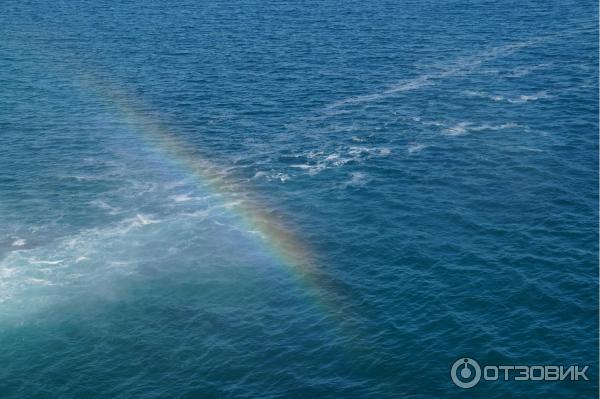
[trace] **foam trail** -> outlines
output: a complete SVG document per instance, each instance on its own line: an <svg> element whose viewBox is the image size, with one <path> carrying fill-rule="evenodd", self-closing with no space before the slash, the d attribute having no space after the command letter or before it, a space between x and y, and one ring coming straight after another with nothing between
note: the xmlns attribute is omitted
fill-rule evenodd
<svg viewBox="0 0 600 399"><path fill-rule="evenodd" d="M506 56L534 43L534 40L497 47L482 52L473 56L461 58L451 63L451 67L442 69L442 71L427 74L423 74L411 79L403 80L383 91L376 93L356 96L337 101L328 106L327 109L332 109L345 106L381 100L399 93L418 89L422 87L434 84L436 80L459 75L471 72L486 62L502 56Z"/></svg>

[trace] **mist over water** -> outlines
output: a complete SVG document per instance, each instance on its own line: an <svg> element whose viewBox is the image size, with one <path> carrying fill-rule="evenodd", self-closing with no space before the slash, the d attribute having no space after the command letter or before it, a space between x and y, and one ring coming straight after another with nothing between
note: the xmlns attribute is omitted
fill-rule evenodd
<svg viewBox="0 0 600 399"><path fill-rule="evenodd" d="M595 2L371 2L266 4L262 2L78 2L3 2L0 21L0 398L155 398L439 398L466 394L476 397L595 397L598 387L598 10ZM460 357L471 357L483 364L589 365L590 381L484 382L465 392L450 381L450 366Z"/></svg>

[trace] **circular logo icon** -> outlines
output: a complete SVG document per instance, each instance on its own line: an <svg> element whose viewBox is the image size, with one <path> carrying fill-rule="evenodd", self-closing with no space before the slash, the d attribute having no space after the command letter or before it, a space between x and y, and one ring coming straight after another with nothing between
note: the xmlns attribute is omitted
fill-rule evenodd
<svg viewBox="0 0 600 399"><path fill-rule="evenodd" d="M479 381L481 377L481 369L477 361L469 358L461 358L455 361L451 369L451 377L454 384L461 388L467 389L475 386Z"/></svg>

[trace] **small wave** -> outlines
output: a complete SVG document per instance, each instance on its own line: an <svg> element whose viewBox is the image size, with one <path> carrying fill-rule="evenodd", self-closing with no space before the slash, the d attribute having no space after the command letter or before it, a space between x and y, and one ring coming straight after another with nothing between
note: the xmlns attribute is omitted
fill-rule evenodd
<svg viewBox="0 0 600 399"><path fill-rule="evenodd" d="M471 131L494 130L501 130L515 128L519 127L519 125L511 122L512 123L506 123L499 125L495 125L485 124L477 126L473 126L468 129Z"/></svg>
<svg viewBox="0 0 600 399"><path fill-rule="evenodd" d="M368 174L367 174L363 172L353 172L349 175L351 176L350 180L346 181L343 185L344 188L351 187L359 187L363 186L368 183L369 179Z"/></svg>
<svg viewBox="0 0 600 399"><path fill-rule="evenodd" d="M349 148L348 153L350 155L356 156L371 155L387 156L391 153L391 149L387 147L367 147L353 146Z"/></svg>
<svg viewBox="0 0 600 399"><path fill-rule="evenodd" d="M552 65L551 63L542 63L544 64L540 64L531 66L523 66L515 68L509 72L506 76L513 77L522 77L528 75L533 72L539 69L544 69Z"/></svg>
<svg viewBox="0 0 600 399"><path fill-rule="evenodd" d="M284 182L290 179L290 176L284 173L276 173L268 177L272 180L279 180L280 182Z"/></svg>
<svg viewBox="0 0 600 399"><path fill-rule="evenodd" d="M256 172L254 176L253 175L252 179L256 179L258 178L267 176L267 172L261 171L257 171L259 172Z"/></svg>
<svg viewBox="0 0 600 399"><path fill-rule="evenodd" d="M252 179L263 178L267 180L268 181L272 181L277 180L281 182L284 182L290 179L290 176L287 174L279 172L268 173L263 171L258 171L260 172L256 172Z"/></svg>
<svg viewBox="0 0 600 399"><path fill-rule="evenodd" d="M159 223L159 221L157 220L150 219L150 218L142 214L137 214L136 217L140 224L142 225L146 225Z"/></svg>
<svg viewBox="0 0 600 399"><path fill-rule="evenodd" d="M309 169L313 166L306 164L294 164L292 165L289 166L293 168L305 169Z"/></svg>
<svg viewBox="0 0 600 399"><path fill-rule="evenodd" d="M104 201L99 199L91 201L91 205L95 206L101 209L106 211L111 215L115 215L119 213L121 209L117 207L112 206Z"/></svg>
<svg viewBox="0 0 600 399"><path fill-rule="evenodd" d="M495 101L504 101L515 104L519 103L523 103L531 101L535 101L539 99L550 98L546 91L542 91L531 95L522 95L512 98L499 95L488 94L488 93L477 91L463 91L464 94L470 97L474 97L483 98Z"/></svg>
<svg viewBox="0 0 600 399"><path fill-rule="evenodd" d="M290 167L295 168L301 169L307 171L310 176L315 175L328 167L323 163L318 163L313 165L305 164L298 164L290 165Z"/></svg>
<svg viewBox="0 0 600 399"><path fill-rule="evenodd" d="M478 91L464 91L463 93L469 97L473 97L484 98L489 99L495 101L501 101L505 100L505 97L500 95L493 95Z"/></svg>
<svg viewBox="0 0 600 399"><path fill-rule="evenodd" d="M354 160L354 158L346 158L342 157L339 153L334 153L325 157L324 160L325 163L328 164L335 166L341 166L346 164Z"/></svg>
<svg viewBox="0 0 600 399"><path fill-rule="evenodd" d="M442 130L442 134L443 133L450 136L458 136L467 134L470 132L475 132L487 130L491 130L495 131L499 130L515 128L520 127L520 125L511 122L498 125L482 124L484 125L475 125L471 122L461 122L453 126Z"/></svg>
<svg viewBox="0 0 600 399"><path fill-rule="evenodd" d="M428 146L424 144L414 143L408 146L407 152L410 154L416 153L421 151L427 147Z"/></svg>
<svg viewBox="0 0 600 399"><path fill-rule="evenodd" d="M536 148L529 147L525 146L519 146L515 148L525 151L534 152L543 152L543 150Z"/></svg>
<svg viewBox="0 0 600 399"><path fill-rule="evenodd" d="M448 135L454 136L463 135L468 133L469 129L470 122L460 122L454 126L443 130L442 132Z"/></svg>
<svg viewBox="0 0 600 399"><path fill-rule="evenodd" d="M436 121L422 121L424 122L420 122L425 126L435 126L437 127L446 126L444 123Z"/></svg>
<svg viewBox="0 0 600 399"><path fill-rule="evenodd" d="M56 265L61 263L65 260L58 260L54 261L46 260L30 260L30 263L33 264L53 265Z"/></svg>
<svg viewBox="0 0 600 399"><path fill-rule="evenodd" d="M517 98L511 99L506 100L511 103L523 103L531 101L537 101L535 100L550 98L551 96L549 95L544 91L531 95L521 95Z"/></svg>

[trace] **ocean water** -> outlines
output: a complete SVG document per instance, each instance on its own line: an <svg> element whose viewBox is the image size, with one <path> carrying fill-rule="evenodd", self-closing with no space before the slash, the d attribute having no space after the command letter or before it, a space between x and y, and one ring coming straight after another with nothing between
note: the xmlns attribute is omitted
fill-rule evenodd
<svg viewBox="0 0 600 399"><path fill-rule="evenodd" d="M0 398L417 398L598 397L598 5L591 1L313 1L286 2L236 1L2 1L0 15ZM471 390L454 386L449 372L454 362L462 357L474 358L482 365L589 365L588 381L482 381Z"/></svg>

